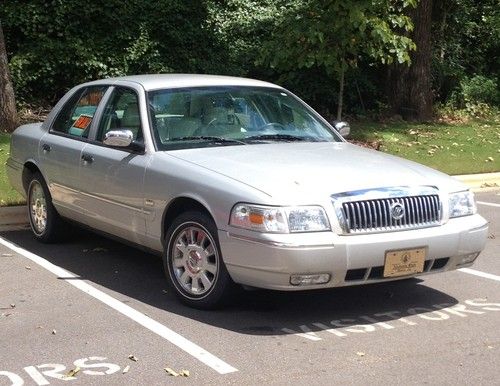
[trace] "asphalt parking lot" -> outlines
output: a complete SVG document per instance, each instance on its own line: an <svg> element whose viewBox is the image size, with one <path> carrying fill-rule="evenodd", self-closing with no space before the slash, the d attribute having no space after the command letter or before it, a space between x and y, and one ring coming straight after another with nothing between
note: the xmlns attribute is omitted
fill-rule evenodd
<svg viewBox="0 0 500 386"><path fill-rule="evenodd" d="M315 384L322 382L341 384L500 384L500 192L476 193L479 212L490 221L490 236L486 248L472 268L393 283L300 293L278 293L266 291L244 292L235 306L219 311L197 311L181 305L167 289L159 258L78 229L65 244L45 245L36 242L28 231L5 232L0 234L0 385L99 384L165 384L179 382L202 384ZM189 371L189 377L173 377L164 368Z"/></svg>

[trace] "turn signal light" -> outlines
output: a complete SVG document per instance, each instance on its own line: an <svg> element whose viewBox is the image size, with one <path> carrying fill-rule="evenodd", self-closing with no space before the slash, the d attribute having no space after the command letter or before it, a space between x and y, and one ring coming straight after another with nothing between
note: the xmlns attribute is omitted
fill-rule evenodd
<svg viewBox="0 0 500 386"><path fill-rule="evenodd" d="M469 264L475 261L479 254L479 252L475 252L477 253L473 253L460 256L461 259L458 264L459 266Z"/></svg>
<svg viewBox="0 0 500 386"><path fill-rule="evenodd" d="M321 274L297 274L291 275L290 280L290 284L296 286L322 284L328 283L330 280L330 274L325 273Z"/></svg>

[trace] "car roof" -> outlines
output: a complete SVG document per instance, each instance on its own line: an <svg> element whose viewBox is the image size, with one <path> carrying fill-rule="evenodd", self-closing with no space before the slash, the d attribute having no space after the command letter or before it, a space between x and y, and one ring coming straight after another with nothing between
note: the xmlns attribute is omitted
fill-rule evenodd
<svg viewBox="0 0 500 386"><path fill-rule="evenodd" d="M87 85L112 84L119 82L129 82L139 84L147 91L152 90L166 88L201 87L208 86L251 86L260 87L281 88L281 87L271 83L252 79L217 75L187 74L147 74L145 75L135 75L111 78L94 81L85 84Z"/></svg>

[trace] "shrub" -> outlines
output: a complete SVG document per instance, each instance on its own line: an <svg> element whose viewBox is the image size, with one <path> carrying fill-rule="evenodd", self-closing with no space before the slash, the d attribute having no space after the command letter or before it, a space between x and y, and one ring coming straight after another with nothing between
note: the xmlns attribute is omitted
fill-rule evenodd
<svg viewBox="0 0 500 386"><path fill-rule="evenodd" d="M500 95L496 79L488 78L481 75L477 75L470 78L466 78L460 82L461 91L461 95L466 105L472 105L487 104L491 106L494 106L498 104Z"/></svg>

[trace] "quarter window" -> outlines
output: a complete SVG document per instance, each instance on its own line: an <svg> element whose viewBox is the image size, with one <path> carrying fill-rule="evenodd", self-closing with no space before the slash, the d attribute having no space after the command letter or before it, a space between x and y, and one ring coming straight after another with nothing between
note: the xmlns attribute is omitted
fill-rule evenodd
<svg viewBox="0 0 500 386"><path fill-rule="evenodd" d="M52 127L53 131L74 136L87 138L90 130L91 123L98 105L100 102L108 86L98 86L96 87L90 87L79 90L70 98L62 108Z"/></svg>
<svg viewBox="0 0 500 386"><path fill-rule="evenodd" d="M105 134L110 131L115 130L130 130L133 135L133 139L140 141L143 139L140 120L139 107L137 94L132 90L126 88L118 87L113 91L113 93L105 107L103 115L99 125L99 131L96 139L99 141L103 141Z"/></svg>

